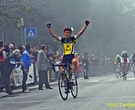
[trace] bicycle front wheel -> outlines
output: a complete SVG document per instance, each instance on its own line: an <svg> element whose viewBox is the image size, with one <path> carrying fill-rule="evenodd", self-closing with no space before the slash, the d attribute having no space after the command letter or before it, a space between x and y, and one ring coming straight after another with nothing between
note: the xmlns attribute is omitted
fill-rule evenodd
<svg viewBox="0 0 135 110"><path fill-rule="evenodd" d="M59 76L58 82L59 92L62 99L65 100L68 98L68 93L65 91L68 91L69 87L68 89L67 83L68 85L68 80L66 76L67 75L63 73L62 72Z"/></svg>
<svg viewBox="0 0 135 110"><path fill-rule="evenodd" d="M78 84L76 76L75 75L75 79L72 83L72 86L71 93L74 98L76 98L78 94Z"/></svg>

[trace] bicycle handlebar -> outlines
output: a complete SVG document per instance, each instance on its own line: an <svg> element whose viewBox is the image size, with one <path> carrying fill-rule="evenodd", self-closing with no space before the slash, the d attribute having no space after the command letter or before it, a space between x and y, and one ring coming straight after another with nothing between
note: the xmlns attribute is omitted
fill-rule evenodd
<svg viewBox="0 0 135 110"><path fill-rule="evenodd" d="M56 71L54 67L55 66L66 66L66 64L62 63L58 64L52 64L52 68L54 71L55 73Z"/></svg>

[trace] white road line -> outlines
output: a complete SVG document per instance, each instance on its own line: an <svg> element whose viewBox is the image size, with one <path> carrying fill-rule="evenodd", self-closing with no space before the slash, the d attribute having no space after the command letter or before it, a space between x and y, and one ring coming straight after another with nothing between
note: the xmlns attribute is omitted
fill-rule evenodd
<svg viewBox="0 0 135 110"><path fill-rule="evenodd" d="M88 82L99 82L101 80L91 80Z"/></svg>
<svg viewBox="0 0 135 110"><path fill-rule="evenodd" d="M135 80L135 78L127 78L127 80Z"/></svg>
<svg viewBox="0 0 135 110"><path fill-rule="evenodd" d="M107 79L109 80L105 80L108 81L113 81L117 79Z"/></svg>

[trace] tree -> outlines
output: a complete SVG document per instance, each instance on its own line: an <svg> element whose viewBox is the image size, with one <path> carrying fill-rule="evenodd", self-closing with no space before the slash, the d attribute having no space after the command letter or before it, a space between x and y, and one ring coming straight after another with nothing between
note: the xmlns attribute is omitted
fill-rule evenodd
<svg viewBox="0 0 135 110"><path fill-rule="evenodd" d="M19 20L18 19L20 16L21 15L24 13L30 14L34 14L36 13L36 9L33 5L32 7L33 3L34 0L0 0L0 26L1 24L6 22L8 25L12 25L17 24L15 23Z"/></svg>

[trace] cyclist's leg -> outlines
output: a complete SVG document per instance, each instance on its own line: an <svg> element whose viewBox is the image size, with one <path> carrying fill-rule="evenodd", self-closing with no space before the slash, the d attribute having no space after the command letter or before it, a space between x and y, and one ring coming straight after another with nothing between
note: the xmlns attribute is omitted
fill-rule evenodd
<svg viewBox="0 0 135 110"><path fill-rule="evenodd" d="M65 77L64 78L62 77L62 79L64 83L67 88L65 88L65 93L69 93L69 89L68 88L69 88L68 86L70 85L68 85L67 79L69 80L70 78L69 76L66 76L67 78L66 80ZM67 61L70 61L68 60L69 59L69 56L63 56L62 62L63 64L67 64ZM63 69L66 68L62 66L62 67L60 67L60 74L62 74L63 73ZM65 75L64 76L65 76Z"/></svg>
<svg viewBox="0 0 135 110"><path fill-rule="evenodd" d="M75 74L76 73L77 65L77 60L76 59L72 59L72 74Z"/></svg>
<svg viewBox="0 0 135 110"><path fill-rule="evenodd" d="M120 68L122 74L120 75L123 76L124 68L124 63L121 63Z"/></svg>
<svg viewBox="0 0 135 110"><path fill-rule="evenodd" d="M63 56L61 63L66 64L67 60L67 57L65 56ZM64 68L62 65L60 68L60 74L61 74Z"/></svg>

